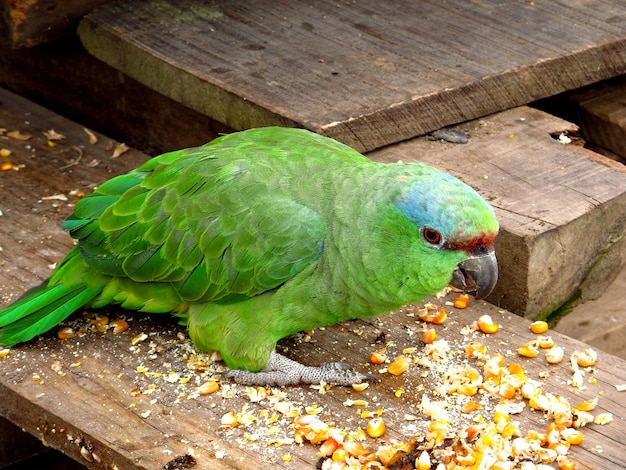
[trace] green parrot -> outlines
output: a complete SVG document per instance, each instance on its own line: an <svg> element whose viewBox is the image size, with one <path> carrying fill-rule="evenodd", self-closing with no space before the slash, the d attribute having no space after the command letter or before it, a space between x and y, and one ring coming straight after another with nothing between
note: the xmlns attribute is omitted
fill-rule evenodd
<svg viewBox="0 0 626 470"><path fill-rule="evenodd" d="M236 382L247 384L282 385L328 383L347 385L377 378L339 362L309 368L275 352L277 340L295 333L351 319L376 316L419 301L452 283L459 287L476 290L478 299L490 294L498 277L493 245L499 227L492 207L470 187L447 174L421 163L378 164L337 141L300 129L269 127L228 134L200 147L170 152L154 158L126 174L112 178L76 204L75 211L62 225L77 242L49 279L0 312L0 343L8 348L42 334L82 307L97 308L112 304L148 313L172 313L186 326L196 349L219 352L230 369L227 375Z"/></svg>

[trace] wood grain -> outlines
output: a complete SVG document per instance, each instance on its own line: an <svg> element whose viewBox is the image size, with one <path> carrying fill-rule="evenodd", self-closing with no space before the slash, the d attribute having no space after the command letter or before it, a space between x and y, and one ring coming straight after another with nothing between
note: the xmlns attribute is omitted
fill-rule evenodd
<svg viewBox="0 0 626 470"><path fill-rule="evenodd" d="M131 3L121 1L109 3L89 14L78 29L85 48L98 58L152 88L235 129L277 124L302 126L337 139L363 152L420 135L447 125L494 113L626 72L626 6L621 0L557 2L404 1L312 2L181 1L145 0Z"/></svg>

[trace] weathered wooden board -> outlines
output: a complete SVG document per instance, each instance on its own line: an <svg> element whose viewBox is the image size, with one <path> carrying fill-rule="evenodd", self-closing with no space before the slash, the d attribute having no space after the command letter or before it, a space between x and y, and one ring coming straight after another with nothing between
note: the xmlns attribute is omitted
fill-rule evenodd
<svg viewBox="0 0 626 470"><path fill-rule="evenodd" d="M368 157L378 161L423 161L448 171L481 191L496 209L502 229L497 241L496 249L501 269L499 283L489 300L514 312L531 317L545 317L561 307L598 297L626 262L626 218L623 211L626 206L626 167L578 146L561 144L555 137L577 129L574 125L535 109L521 107L460 125L471 137L470 141L463 145L434 141L428 138L418 138L369 153Z"/></svg>
<svg viewBox="0 0 626 470"><path fill-rule="evenodd" d="M293 444L293 419L280 412L289 406L320 411L319 418L351 433L367 424L354 407L344 406L348 399L366 399L368 411L383 410L388 432L378 440L367 438L363 444L375 451L382 443L422 436L428 420L418 411L422 396L440 384L444 370L428 370L414 365L404 374L396 378L367 363L370 351L382 348L381 337L391 358L407 347L418 346L421 323L412 312L401 312L365 322L355 321L316 331L309 337L289 339L281 343L281 351L311 366L338 359L350 361L360 370L371 370L383 379L363 392L334 387L322 394L315 388L292 388L270 391L270 398L252 403L247 388L222 382L220 392L210 396L197 396L197 387L210 377L219 378L222 366L204 355L196 356L178 325L166 316L150 316L109 308L99 312L113 318L125 315L130 329L120 334L91 332L60 342L53 331L41 338L14 348L0 362L0 414L47 443L93 469L154 469L193 452L199 469L260 468L270 463L283 468L314 468L319 459L318 446ZM25 167L0 173L1 210L0 293L4 305L44 278L72 244L68 236L60 231L58 223L71 211L73 189L88 189L99 182L144 160L146 155L131 151L112 161L103 136L97 145L90 145L82 129L4 92L0 109L0 127L33 135L27 142L0 135L0 147L12 150L10 160ZM595 380L579 390L566 384L571 377L568 362L547 368L542 355L533 360L519 359L512 350L534 338L525 319L482 302L462 311L452 308L448 320L437 328L439 337L448 341L455 352L448 358L463 361L462 346L472 339L486 344L490 354L503 353L508 363L520 362L532 379L541 379L545 391L562 395L574 404L598 396L598 412L612 412L616 421L605 426L591 425L584 430L584 445L570 449L578 469L625 468L626 436L624 397L614 386L626 383L626 362L609 354L600 353L597 367L586 376ZM503 327L494 337L475 332L462 334L461 328L487 312ZM542 413L526 410L516 417L524 433L533 428L543 433L548 423ZM251 424L230 429L220 427L223 414L234 411L254 417ZM554 332L553 339L569 353L585 348L584 344ZM68 136L52 148L40 132L49 128ZM75 329L90 325L89 318L78 314L71 322ZM454 425L462 429L472 417L455 416ZM149 336L145 342L133 346L132 339L142 332ZM494 401L480 394L487 415ZM45 198L59 194L67 196L69 201ZM82 149L80 165L67 167L81 153ZM406 414L418 416L416 421L405 420ZM270 426L267 420L275 415L277 420ZM538 378L548 369L548 378Z"/></svg>
<svg viewBox="0 0 626 470"><path fill-rule="evenodd" d="M251 2L242 0L186 1L145 0L130 3L121 1L106 4L88 15L78 28L82 42L93 55L152 88L237 130L271 124L302 126L337 139L361 151L370 150L432 131L438 128L507 109L626 72L626 5L622 0L554 2L414 1L409 0L342 2L327 1Z"/></svg>
<svg viewBox="0 0 626 470"><path fill-rule="evenodd" d="M0 2L0 16L4 19L12 47L29 47L56 39L63 36L73 34L80 19L94 7L103 3L108 0L13 0Z"/></svg>
<svg viewBox="0 0 626 470"><path fill-rule="evenodd" d="M626 76L599 84L580 91L572 92L568 97L574 104L578 114L582 134L586 140L617 154L622 162L626 162Z"/></svg>

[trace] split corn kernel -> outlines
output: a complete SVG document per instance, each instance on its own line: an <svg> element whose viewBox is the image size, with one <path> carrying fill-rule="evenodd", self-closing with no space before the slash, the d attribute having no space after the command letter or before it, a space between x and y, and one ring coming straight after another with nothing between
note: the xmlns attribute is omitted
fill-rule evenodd
<svg viewBox="0 0 626 470"><path fill-rule="evenodd" d="M548 349L554 347L555 344L551 336L547 336L539 335L537 339L537 344L540 348L544 349Z"/></svg>
<svg viewBox="0 0 626 470"><path fill-rule="evenodd" d="M431 344L436 340L437 334L437 333L435 329L427 329L421 333L421 341L426 344Z"/></svg>
<svg viewBox="0 0 626 470"><path fill-rule="evenodd" d="M597 352L590 348L588 348L580 352L575 352L576 357L576 361L580 367L589 367L595 365L597 358Z"/></svg>
<svg viewBox="0 0 626 470"><path fill-rule="evenodd" d="M111 321L109 325L113 330L114 334L118 334L122 333L127 330L129 326L127 322L125 320L121 319L116 319L112 321Z"/></svg>
<svg viewBox="0 0 626 470"><path fill-rule="evenodd" d="M431 461L430 456L426 451L422 451L418 458L415 462L415 466L416 470L430 470L431 468Z"/></svg>
<svg viewBox="0 0 626 470"><path fill-rule="evenodd" d="M376 417L372 419L367 423L366 432L370 437L375 438L381 437L385 433L386 427L385 423L381 417Z"/></svg>
<svg viewBox="0 0 626 470"><path fill-rule="evenodd" d="M352 384L352 388L356 391L360 392L363 391L369 387L369 383L367 382L362 382L364 383Z"/></svg>
<svg viewBox="0 0 626 470"><path fill-rule="evenodd" d="M378 364L382 364L386 361L387 357L385 349L381 349L370 353L370 363L380 365Z"/></svg>
<svg viewBox="0 0 626 470"><path fill-rule="evenodd" d="M74 336L75 336L75 331L70 327L63 327L57 331L57 337L62 340L68 339Z"/></svg>
<svg viewBox="0 0 626 470"><path fill-rule="evenodd" d="M536 321L532 323L531 323L529 327L532 332L536 334L542 334L548 331L549 327L547 322L543 321Z"/></svg>
<svg viewBox="0 0 626 470"><path fill-rule="evenodd" d="M609 423L613 421L613 417L612 413L601 413L596 416L593 421L596 424L600 425L604 425Z"/></svg>
<svg viewBox="0 0 626 470"><path fill-rule="evenodd" d="M556 364L561 363L564 357L564 351L562 347L557 346L550 349L546 352L546 361L550 364Z"/></svg>
<svg viewBox="0 0 626 470"><path fill-rule="evenodd" d="M576 467L574 462L571 460L567 458L561 458L559 459L558 460L558 465L560 470L575 470Z"/></svg>
<svg viewBox="0 0 626 470"><path fill-rule="evenodd" d="M463 294L459 296L453 301L453 306L459 309L463 309L468 307L470 302L469 297L467 294Z"/></svg>
<svg viewBox="0 0 626 470"><path fill-rule="evenodd" d="M491 316L487 315L483 315L478 318L478 326L482 332L488 334L492 334L496 333L499 329L499 325L492 320Z"/></svg>
<svg viewBox="0 0 626 470"><path fill-rule="evenodd" d="M594 398L586 401L579 404L575 407L576 410L583 411L591 411L595 409L597 405L598 401L597 397Z"/></svg>
<svg viewBox="0 0 626 470"><path fill-rule="evenodd" d="M570 428L566 428L562 430L561 429L560 434L567 443L571 445L580 445L583 440L583 433L576 429Z"/></svg>
<svg viewBox="0 0 626 470"><path fill-rule="evenodd" d="M400 375L408 370L409 365L409 361L407 357L403 355L399 355L399 356L395 358L392 362L387 368L388 372L396 376Z"/></svg>
<svg viewBox="0 0 626 470"><path fill-rule="evenodd" d="M219 389L219 385L216 381L210 380L201 385L198 389L198 393L201 395L209 395L214 393L218 391Z"/></svg>
<svg viewBox="0 0 626 470"><path fill-rule="evenodd" d="M517 349L518 354L523 357L533 358L537 356L538 354L538 350L530 344L527 344L522 346Z"/></svg>

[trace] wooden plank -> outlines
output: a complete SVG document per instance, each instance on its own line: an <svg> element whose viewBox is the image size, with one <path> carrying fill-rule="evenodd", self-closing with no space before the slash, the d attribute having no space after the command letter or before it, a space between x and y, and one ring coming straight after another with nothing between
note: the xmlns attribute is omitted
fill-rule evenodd
<svg viewBox="0 0 626 470"><path fill-rule="evenodd" d="M494 113L626 72L626 5L622 0L518 3L455 0L446 2L401 0L390 2L367 0L351 3L327 1L249 2L243 0L183 1L146 0L135 2L115 1L95 10L79 25L79 34L88 52L152 88L235 129L276 124L302 126L337 139L361 151L370 150L432 131L441 127Z"/></svg>
<svg viewBox="0 0 626 470"><path fill-rule="evenodd" d="M103 4L106 0L14 0L0 2L0 15L4 18L12 47L29 47L48 42L63 36L74 34L76 26L82 17L96 6Z"/></svg>
<svg viewBox="0 0 626 470"><path fill-rule="evenodd" d="M0 42L0 85L43 105L47 108L126 143L131 146L153 155L176 149L202 144L216 137L219 133L233 130L152 90L103 63L86 52L76 37L69 37L28 49L11 49L7 43Z"/></svg>
<svg viewBox="0 0 626 470"><path fill-rule="evenodd" d="M535 109L520 107L459 126L472 137L466 145L447 143L426 138L419 138L369 153L368 157L378 161L422 161L444 169L477 188L495 208L502 228L495 245L501 269L499 283L489 300L516 313L533 318L545 318L560 308L568 309L578 302L597 298L617 275L626 262L625 225L623 210L626 204L626 167L575 145L562 145L553 137L576 130L576 126Z"/></svg>
<svg viewBox="0 0 626 470"><path fill-rule="evenodd" d="M88 327L85 335L59 341L54 331L39 339L12 349L0 362L0 415L90 468L127 469L155 469L193 452L199 469L260 468L272 464L279 468L300 469L313 468L320 458L317 446L291 444L294 435L293 418L283 414L287 408L319 410L319 418L351 433L365 427L368 420L359 416L355 408L343 405L349 399L366 399L369 412L381 409L388 429L383 439L367 438L362 444L373 450L391 441L423 436L429 419L418 410L424 392L434 400L433 389L441 383L446 367L429 369L415 365L397 378L368 363L369 352L386 346L389 357L395 357L408 347L423 348L418 339L422 324L410 310L367 321L348 322L281 342L280 351L310 365L341 359L354 363L358 369L374 371L382 380L362 392L336 387L321 392L316 388L291 388L270 390L270 397L257 402L250 401L248 388L221 382L220 393L198 397L196 387L211 377L219 380L223 367L206 355L195 355L180 326L167 316L146 315L109 308L99 311L110 318L125 317L130 328L121 334L99 333ZM25 166L18 171L0 172L2 202L0 291L3 305L48 275L51 263L59 261L73 243L57 225L71 212L72 195L67 202L42 197L70 193L72 189L85 189L144 160L146 156L134 151L111 161L103 137L97 146L86 143L82 128L7 93L1 93L0 119L9 131L18 129L33 136L27 142L0 136L1 146L13 152L9 159ZM614 386L626 382L626 361L600 351L597 367L587 373L585 387L578 390L566 384L571 377L568 361L548 368L542 354L534 360L518 358L512 351L533 338L527 320L480 301L463 310L451 308L448 320L436 328L440 339L448 340L454 353L447 358L463 363L463 346L472 340L486 344L490 354L503 353L508 363L521 362L529 377L542 381L545 392L558 393L574 404L598 396L598 412L612 412L616 420L607 426L591 425L584 429L584 442L570 451L578 469L625 468L626 432L623 393ZM526 409L516 417L524 434L532 428L544 433L548 422L543 414ZM490 337L477 332L460 332L484 313L501 325L501 331ZM252 424L230 428L221 426L222 415L234 411L254 417ZM578 341L553 332L553 339L569 353L587 347ZM68 136L51 149L41 131L51 128ZM478 395L487 419L498 400L482 393ZM77 330L91 325L89 318L78 313L69 324ZM74 145L83 146L82 164L61 169L75 158ZM474 416L454 415L454 430L463 429ZM133 346L132 339L143 332L148 340ZM417 422L404 419L407 414L418 416ZM99 166L87 165L95 158ZM548 377L538 377L548 369ZM469 362L480 369L478 361Z"/></svg>
<svg viewBox="0 0 626 470"><path fill-rule="evenodd" d="M621 77L595 85L582 90L575 91L568 95L568 99L573 102L577 112L583 137L588 141L612 152L621 158L622 163L626 162L626 77Z"/></svg>

